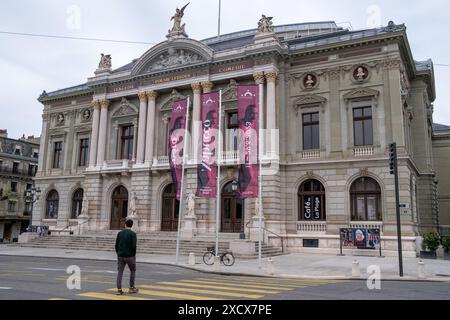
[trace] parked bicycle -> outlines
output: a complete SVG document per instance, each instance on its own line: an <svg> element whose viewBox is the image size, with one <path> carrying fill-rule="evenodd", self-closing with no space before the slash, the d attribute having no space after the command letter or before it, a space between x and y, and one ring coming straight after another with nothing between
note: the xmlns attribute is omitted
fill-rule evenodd
<svg viewBox="0 0 450 320"><path fill-rule="evenodd" d="M235 258L232 252L230 251L225 251L227 252L219 253L220 258L220 262L226 266L233 266L235 262ZM215 260L216 252L214 247L209 247L203 257L203 260L206 265L213 265Z"/></svg>

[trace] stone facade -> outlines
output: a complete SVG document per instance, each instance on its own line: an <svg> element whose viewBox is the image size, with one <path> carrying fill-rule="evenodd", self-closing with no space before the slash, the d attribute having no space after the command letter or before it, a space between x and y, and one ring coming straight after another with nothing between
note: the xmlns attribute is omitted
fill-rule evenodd
<svg viewBox="0 0 450 320"><path fill-rule="evenodd" d="M6 131L0 130L1 133L0 138L0 236L0 242L12 242L17 240L21 232L24 232L31 222L32 208L32 204L27 202L25 196L26 190L31 189L34 185L32 180L37 171L38 158L39 154L39 139L32 137L26 138L24 137L18 140L8 138Z"/></svg>
<svg viewBox="0 0 450 320"><path fill-rule="evenodd" d="M237 110L237 84L258 84L262 95L263 128L268 130L263 148L263 213L266 240L276 245L281 237L287 239L290 251L302 251L304 239L318 239L320 249L334 251L339 245L339 227L364 226L381 228L383 235L383 246L387 251L396 249L396 223L394 179L389 172L388 145L395 141L398 147L400 180L400 199L409 209L402 212L402 229L407 254L415 254L415 240L421 231L436 228L438 224L434 190L434 169L432 147L432 103L435 99L433 66L431 61L415 62L412 57L404 26L394 24L365 33L340 29L333 23L321 23L319 30L312 30L312 25L303 24L266 28L198 41L180 35L158 44L132 63L113 71L107 70L88 80L87 84L51 93L44 92L40 99L44 106L42 150L39 161L40 165L36 184L45 190L33 216L33 221L61 228L81 221L72 215L73 192L81 188L90 201L84 229L109 231L115 206L114 194L120 186L125 187L129 196L136 194L137 227L140 232L160 232L170 198L164 198L163 193L171 183L167 153L167 126L173 100L189 96L192 106L190 117L193 121L186 174L185 195L196 192L195 150L200 107L200 94L222 89L224 144L221 188L238 178L236 157L232 144L232 131L227 130L229 113ZM378 185L377 211L382 218L368 221L352 221L353 204L352 187L359 178L369 179ZM299 188L308 180L318 180L325 190L325 218L317 221L302 221ZM195 199L196 235L213 235L216 227L216 199ZM314 148L304 148L303 116L307 114L318 114L320 143ZM255 199L243 202L243 215L238 222L242 224L241 232L253 239L257 225ZM59 213L57 219L46 219L46 194L53 190L59 192ZM370 124L366 124L364 143L359 142L361 132L356 132L355 111L363 108L370 113ZM80 167L80 141L85 138L90 139L89 162ZM56 142L63 142L62 161L60 168L53 168L52 161ZM127 127L133 139L127 141L124 132ZM124 156L124 142L133 151Z"/></svg>

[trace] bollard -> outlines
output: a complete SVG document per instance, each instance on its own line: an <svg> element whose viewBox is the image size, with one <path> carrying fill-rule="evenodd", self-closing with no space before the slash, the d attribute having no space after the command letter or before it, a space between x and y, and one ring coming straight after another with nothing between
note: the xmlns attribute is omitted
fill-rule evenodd
<svg viewBox="0 0 450 320"><path fill-rule="evenodd" d="M425 264L421 259L418 263L418 275L419 279L424 279L426 278L425 271Z"/></svg>
<svg viewBox="0 0 450 320"><path fill-rule="evenodd" d="M213 270L216 272L219 272L221 268L221 261L220 257L216 257L218 256L214 257L214 266Z"/></svg>
<svg viewBox="0 0 450 320"><path fill-rule="evenodd" d="M193 266L197 263L196 262L195 253L190 253L189 256L188 265Z"/></svg>
<svg viewBox="0 0 450 320"><path fill-rule="evenodd" d="M352 266L352 277L355 277L360 278L361 276L360 266L358 261L356 260L354 260Z"/></svg>
<svg viewBox="0 0 450 320"><path fill-rule="evenodd" d="M274 262L272 258L269 258L267 262L267 274L272 275L274 274L274 267L273 262Z"/></svg>

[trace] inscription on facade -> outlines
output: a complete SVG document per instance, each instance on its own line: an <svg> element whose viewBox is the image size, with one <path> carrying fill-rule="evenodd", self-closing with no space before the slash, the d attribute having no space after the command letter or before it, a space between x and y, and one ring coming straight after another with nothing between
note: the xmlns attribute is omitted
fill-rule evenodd
<svg viewBox="0 0 450 320"><path fill-rule="evenodd" d="M110 92L115 93L131 90L135 89L137 87L136 83L131 83L133 84L128 84L120 86L117 86L110 89Z"/></svg>
<svg viewBox="0 0 450 320"><path fill-rule="evenodd" d="M212 68L211 69L211 74L218 74L223 73L234 72L243 70L248 69L253 67L253 63L249 61L248 62L232 65L217 66Z"/></svg>

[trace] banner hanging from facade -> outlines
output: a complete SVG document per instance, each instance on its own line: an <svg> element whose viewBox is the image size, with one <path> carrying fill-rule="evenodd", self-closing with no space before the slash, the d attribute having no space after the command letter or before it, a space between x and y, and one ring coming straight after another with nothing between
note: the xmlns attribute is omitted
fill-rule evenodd
<svg viewBox="0 0 450 320"><path fill-rule="evenodd" d="M173 182L176 188L177 199L180 200L181 186L183 163L184 147L186 128L187 99L174 101L173 105L168 134L168 148L169 162L171 170L171 174Z"/></svg>
<svg viewBox="0 0 450 320"><path fill-rule="evenodd" d="M204 198L215 198L217 195L217 186L219 143L219 136L218 132L219 126L219 93L213 93L203 94L201 100L202 105L201 114L201 121L202 125L200 146L198 152L198 159L200 159L197 171L197 197Z"/></svg>
<svg viewBox="0 0 450 320"><path fill-rule="evenodd" d="M241 199L252 198L258 198L259 194L258 186L259 176L259 166L258 162L259 152L258 146L259 120L259 94L257 85L251 85L247 86L238 86L238 104L239 132L238 136L239 142L239 158L240 162L239 175L239 196Z"/></svg>

